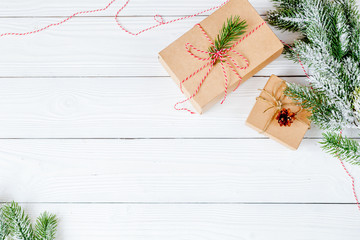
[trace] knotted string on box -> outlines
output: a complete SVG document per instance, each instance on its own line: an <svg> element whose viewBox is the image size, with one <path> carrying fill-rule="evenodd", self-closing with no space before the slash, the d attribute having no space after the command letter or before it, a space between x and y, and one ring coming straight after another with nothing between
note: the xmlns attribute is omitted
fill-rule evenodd
<svg viewBox="0 0 360 240"><path fill-rule="evenodd" d="M237 85L234 91L236 91L240 84L242 80L242 78L238 72L240 70L244 70L249 67L249 63L248 59L238 52L234 50L235 47L265 24L267 22L263 22L251 31L247 33L244 37L234 43L230 48L218 49L214 52L199 49L190 43L186 43L185 46L186 51L194 58L200 61L206 62L205 64L196 70L187 77L184 80L180 81L180 88L183 93L183 84L190 79L201 72L204 69L208 68L205 74L196 88L195 92L191 94L188 98L175 104L174 107L176 110L183 111L189 111L192 115L196 113L186 108L178 108L178 105L186 102L192 99L197 95L206 79L209 75L211 71L217 63L220 63L224 77L224 89L225 94L221 103L222 104L226 100L228 93L228 88L229 82L228 75L225 68L226 64L230 69L231 71L235 73L235 74L239 80ZM213 48L215 49L215 45L206 32L200 24L195 24L200 30ZM234 58L230 56L230 53L233 53L237 55L245 62L245 66L241 67ZM210 57L201 57L195 54L196 53L206 54Z"/></svg>
<svg viewBox="0 0 360 240"><path fill-rule="evenodd" d="M265 98L260 96L256 98L257 100L262 101L270 105L270 107L264 110L264 114L265 113L270 110L275 109L275 110L272 116L267 122L264 128L263 130L262 128L262 133L266 132L266 131L269 127L272 121L277 117L278 113L282 110L287 106L295 106L299 108L299 110L295 112L295 116L301 113L304 109L299 105L293 102L288 103L284 103L283 101L286 96L282 93L278 98L279 93L281 90L283 84L286 84L282 81L278 83L278 84L273 90L273 92L269 92L268 90L264 89L257 89L259 90L267 95L272 100L269 100ZM305 124L310 128L310 124L298 118L294 118L294 120L296 120Z"/></svg>

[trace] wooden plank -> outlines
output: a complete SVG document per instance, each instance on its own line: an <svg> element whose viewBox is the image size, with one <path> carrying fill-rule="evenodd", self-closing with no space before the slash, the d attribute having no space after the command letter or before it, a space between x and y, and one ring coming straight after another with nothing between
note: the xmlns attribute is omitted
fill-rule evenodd
<svg viewBox="0 0 360 240"><path fill-rule="evenodd" d="M57 239L75 240L80 239L124 239L139 240L147 239L166 240L170 239L175 240L197 240L202 239L215 240L219 239L228 240L252 240L256 239L283 240L325 239L330 240L344 239L349 240L358 240L360 233L360 223L359 212L354 205L163 205L103 204L24 204L25 209L35 218L41 212L46 210L57 213L60 219L59 228Z"/></svg>
<svg viewBox="0 0 360 240"><path fill-rule="evenodd" d="M96 9L105 7L111 0L49 0L45 1L39 0L31 0L27 1L19 0L4 0L0 2L0 16L69 16L76 12L80 11ZM199 0L195 1L189 0L178 0L174 1L158 0L131 0L129 4L121 14L123 16L156 15L154 14L171 15L190 15L221 4L226 0ZM250 1L260 14L263 14L273 6L269 0L250 0ZM125 2L124 0L118 0L106 11L90 15L105 16L114 16L117 11Z"/></svg>
<svg viewBox="0 0 360 240"><path fill-rule="evenodd" d="M22 37L7 36L0 39L0 76L14 76L18 77L31 76L169 76L159 63L157 57L157 53L205 17L199 17L169 25L159 27L138 37L131 36L119 29L112 18L94 17L92 18L76 18L71 23L53 28L35 35ZM15 31L22 32L37 29L60 19L57 18L5 18L0 21L1 32ZM260 76L267 76L272 74L283 75L304 75L300 66L281 57L256 74ZM133 31L137 31L146 27L153 25L153 17L121 18L123 24ZM292 41L297 35L277 32L279 37L286 41Z"/></svg>
<svg viewBox="0 0 360 240"><path fill-rule="evenodd" d="M0 138L194 138L264 138L264 136L245 125L245 121L254 104L259 93L258 89L263 88L268 78L263 76L251 79L242 85L236 92L231 94L223 105L219 103L203 115L191 115L186 112L177 111L173 109L173 105L184 98L177 87L170 78L159 78L0 78ZM308 131L307 137L321 137L320 131L315 127ZM303 82L305 78L294 78L284 77L285 80L295 82Z"/></svg>
<svg viewBox="0 0 360 240"><path fill-rule="evenodd" d="M165 203L186 202L200 202L219 203L223 202L280 203L354 203L350 180L337 160L322 152L315 140L306 140L297 152L289 150L270 140L248 139L241 140L199 139L162 139L154 140L144 139L142 140L0 140L0 194L5 202L11 199L26 202L161 202ZM359 190L360 167L348 166L357 182L357 189Z"/></svg>

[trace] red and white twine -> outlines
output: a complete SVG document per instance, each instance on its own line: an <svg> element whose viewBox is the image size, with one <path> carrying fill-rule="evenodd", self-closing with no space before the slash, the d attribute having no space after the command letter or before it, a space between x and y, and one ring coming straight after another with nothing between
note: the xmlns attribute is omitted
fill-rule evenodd
<svg viewBox="0 0 360 240"><path fill-rule="evenodd" d="M351 179L352 189L355 200L357 204L358 209L360 210L360 206L356 191L355 185L355 181L354 177L350 174L343 161L337 152L336 154L342 166L346 173L349 177ZM340 133L340 137L342 137L342 134L343 130L341 130ZM339 138L339 142L340 144L340 140Z"/></svg>
<svg viewBox="0 0 360 240"><path fill-rule="evenodd" d="M192 56L199 60L208 61L205 65L186 78L182 83L186 81L208 66L209 68L196 91L192 96L192 97L196 95L199 89L214 66L216 59L220 61L223 71L225 79L225 96L222 102L226 99L228 81L223 61L235 72L238 77L240 77L237 72L227 59L229 59L237 69L244 69L247 67L240 68L238 65L227 53L232 52L241 56L248 66L248 62L245 57L234 51L232 49L250 34L257 30L256 28L226 51L220 50L213 55L213 57L207 58L201 58L196 56L190 52L190 48L203 53L210 53L208 52L199 50L190 44L187 44L186 49ZM115 20L120 29L131 35L136 36L160 26L191 18L210 11L218 9L230 1L228 0L221 4L194 14L174 19L166 22L159 14L155 15L154 20L158 23L150 27L141 30L137 32L131 32L121 25L118 18L121 11L129 4L130 0L127 0L123 6L115 13ZM41 32L55 26L58 26L67 22L76 16L86 14L101 12L106 10L118 0L111 0L105 7L93 10L81 11L75 13L63 20L43 27L37 30L20 33L10 32L0 34L0 38L6 36L22 36L29 35ZM351 180L353 194L358 208L360 211L360 206L355 187L355 178L350 174L340 156L338 154L338 158L343 168ZM298 53L297 55L299 62L306 76L310 78L304 67ZM198 25L212 45L212 42L200 25ZM190 100L187 99L176 104L175 106ZM283 44L287 45L290 49L294 51L292 47L283 42ZM180 110L192 111L186 109L177 109ZM342 130L339 135L342 136Z"/></svg>
<svg viewBox="0 0 360 240"><path fill-rule="evenodd" d="M356 190L355 185L355 180L346 167L343 161L339 155L337 153L336 155L337 157L340 162L340 163L344 170L351 180L352 188L353 195L356 202L356 204L359 211L360 209L360 203L358 199ZM303 64L299 55L292 47L281 40L282 43L288 47L297 54L297 56L299 63L301 66L307 78L311 78L310 77L305 68ZM340 133L340 137L342 137L342 134L343 130L341 130Z"/></svg>
<svg viewBox="0 0 360 240"><path fill-rule="evenodd" d="M108 9L113 3L117 1L118 0L111 0L104 8L96 9L95 10L81 11L75 13L63 20L56 23L53 23L41 28L37 30L20 33L10 32L0 34L0 37L9 36L7 35L22 36L29 35L41 32L55 26L58 26L70 20L76 16L84 14L94 13L104 11Z"/></svg>
<svg viewBox="0 0 360 240"><path fill-rule="evenodd" d="M122 30L131 35L136 36L141 34L152 29L159 27L159 26L168 24L176 22L194 17L210 11L215 10L221 7L230 1L231 0L227 0L221 4L220 5L209 8L200 12L195 13L195 14L177 18L172 20L166 21L159 15L158 14L154 16L154 19L158 24L152 26L141 30L137 32L132 32L128 30L124 27L121 24L118 19L118 17L121 11L129 4L130 0L127 0L125 4L118 10L115 16L115 20L117 24Z"/></svg>
<svg viewBox="0 0 360 240"><path fill-rule="evenodd" d="M178 108L178 105L186 102L190 100L196 96L200 90L203 84L213 68L219 61L224 77L224 92L225 92L221 105L226 100L228 93L228 89L229 81L227 73L225 68L225 64L229 67L231 71L235 73L235 74L239 80L237 85L234 91L238 88L242 80L242 78L237 70L246 70L249 66L249 61L242 55L238 52L234 50L235 47L266 23L264 21L255 28L239 40L234 43L230 48L222 49L218 49L214 52L207 51L198 49L191 44L186 42L185 46L186 50L191 56L200 61L205 61L206 63L180 82L180 88L183 93L183 83L187 81L193 77L198 74L203 70L208 67L208 69L205 74L202 78L194 93L193 93L186 99L175 104L174 107L177 110L189 111L192 115L196 113L186 108ZM213 49L215 49L215 45L206 32L200 24L195 24L200 30L208 41ZM240 67L233 57L229 55L230 52L235 54L239 56L245 63L245 67ZM209 57L201 57L193 53L192 50L200 54L205 54Z"/></svg>
<svg viewBox="0 0 360 240"><path fill-rule="evenodd" d="M172 23L191 18L213 10L215 10L221 7L231 0L227 0L221 4L217 6L212 7L192 15L181 17L168 21L166 21L158 14L154 16L154 20L158 23L150 27L143 29L138 32L132 32L123 27L119 20L119 14L126 8L130 1L131 0L127 0L123 6L117 11L114 17L117 25L124 31L129 34L135 36L139 35L145 32L163 25ZM76 16L81 15L99 12L105 11L118 0L111 0L105 7L97 9L77 12L66 18L58 22L50 24L39 29L33 31L23 32L24 33L9 32L0 34L0 38L1 37L12 35L17 36L22 36L29 35L41 32L48 29L52 27L61 25L67 22Z"/></svg>

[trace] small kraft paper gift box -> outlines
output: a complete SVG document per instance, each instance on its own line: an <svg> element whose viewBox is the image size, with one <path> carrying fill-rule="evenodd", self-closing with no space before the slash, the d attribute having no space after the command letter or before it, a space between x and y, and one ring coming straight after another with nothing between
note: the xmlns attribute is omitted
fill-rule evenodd
<svg viewBox="0 0 360 240"><path fill-rule="evenodd" d="M281 55L284 46L247 0L230 0L230 1L191 29L159 53L159 60L170 75L188 99L177 104L182 103L189 100L198 113L202 113L215 103L222 99L225 100L227 93L237 88L239 84L245 81L267 65ZM247 26L244 34L240 37L239 41L235 42L230 49L216 49L217 52L211 54L209 49L214 46L214 42L225 23L231 18L235 18L235 16L246 21ZM174 109L181 110L185 109L179 109L176 104Z"/></svg>
<svg viewBox="0 0 360 240"><path fill-rule="evenodd" d="M286 82L275 75L272 75L263 89L259 89L261 92L246 122L247 125L277 141L295 151L299 146L305 134L310 126L310 119L309 121L310 112L304 109L289 98L283 94L286 87Z"/></svg>

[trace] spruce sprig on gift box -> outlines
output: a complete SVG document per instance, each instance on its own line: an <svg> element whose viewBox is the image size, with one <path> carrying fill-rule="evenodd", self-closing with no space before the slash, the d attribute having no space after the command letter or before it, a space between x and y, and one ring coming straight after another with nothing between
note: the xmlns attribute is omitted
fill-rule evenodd
<svg viewBox="0 0 360 240"><path fill-rule="evenodd" d="M39 216L34 227L32 225L31 221L29 217L16 202L12 202L1 207L0 212L0 240L4 240L9 237L13 239L26 240L51 240L55 239L55 235L57 226L57 219L55 215L45 212Z"/></svg>
<svg viewBox="0 0 360 240"><path fill-rule="evenodd" d="M212 53L216 53L217 51L225 49L229 49L246 31L247 25L245 20L241 20L240 16L231 16L223 25L221 29L214 42L214 46L209 47L208 51Z"/></svg>
<svg viewBox="0 0 360 240"><path fill-rule="evenodd" d="M311 120L325 131L322 143L324 149L335 156L339 156L354 164L360 164L360 146L358 142L347 137L342 138L339 133L341 129L360 129L360 31L360 16L355 0L273 0L276 9L268 13L266 21L282 30L302 33L302 37L294 42L293 47L294 51L286 51L286 57L298 63L298 54L302 62L313 70L308 81L311 86L303 86L296 84L289 84L285 93L304 106L312 111Z"/></svg>

